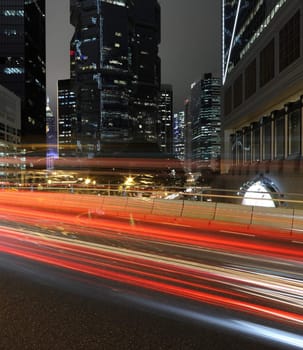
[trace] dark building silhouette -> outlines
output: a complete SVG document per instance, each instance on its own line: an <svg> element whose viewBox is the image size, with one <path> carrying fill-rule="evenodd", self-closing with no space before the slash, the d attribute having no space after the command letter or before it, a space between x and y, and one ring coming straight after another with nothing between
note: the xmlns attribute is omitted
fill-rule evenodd
<svg viewBox="0 0 303 350"><path fill-rule="evenodd" d="M101 151L101 143L116 140L124 140L129 138L132 132L128 117L130 85L129 34L130 30L128 1L120 1L116 4L98 1L71 1L71 24L76 28L71 44L72 77L75 81L75 88L77 103L78 124L77 129L77 140L80 152L95 153Z"/></svg>
<svg viewBox="0 0 303 350"><path fill-rule="evenodd" d="M1 84L21 98L21 144L45 144L46 132L46 99L45 76L45 0L30 1L18 0L12 1L0 1L0 78Z"/></svg>
<svg viewBox="0 0 303 350"><path fill-rule="evenodd" d="M78 152L89 156L102 155L105 144L127 143L139 138L152 142L157 142L156 128L158 115L157 113L158 105L157 101L160 83L160 61L158 55L158 45L160 41L160 8L157 1L132 0L104 1L94 0L88 1L70 0L71 24L76 28L71 44L71 78L74 82L77 105L77 112L76 141Z"/></svg>
<svg viewBox="0 0 303 350"><path fill-rule="evenodd" d="M140 137L150 142L157 142L158 100L158 96L160 89L161 74L160 67L160 59L158 56L158 46L160 43L160 23L161 19L160 12L160 7L157 0L134 0L134 10L132 18L134 26L131 40L132 60L132 91L130 103L130 114L135 124L135 137Z"/></svg>

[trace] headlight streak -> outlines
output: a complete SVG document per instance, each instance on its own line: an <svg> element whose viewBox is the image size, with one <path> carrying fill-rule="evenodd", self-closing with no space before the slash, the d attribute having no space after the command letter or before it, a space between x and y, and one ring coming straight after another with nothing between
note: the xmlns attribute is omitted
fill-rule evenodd
<svg viewBox="0 0 303 350"><path fill-rule="evenodd" d="M303 349L303 337L299 335L293 334L292 333L261 325L255 324L251 322L239 320L234 320L235 324L239 326L239 327L243 332L269 340L270 340L276 343L280 343L300 349Z"/></svg>
<svg viewBox="0 0 303 350"><path fill-rule="evenodd" d="M251 291L245 288L242 288L243 291L245 289L246 293L247 293L256 297L262 297L273 302L277 302L277 300L281 303L282 303L289 306L294 306L298 308L303 308L302 301L300 300L299 299L296 303L293 299L296 297L294 295L290 296L288 296L278 292L273 292L272 290L266 291L264 289L258 288L251 288Z"/></svg>
<svg viewBox="0 0 303 350"><path fill-rule="evenodd" d="M38 249L31 248L28 252L22 248L22 240L20 249L2 246L3 251L41 262L88 274L99 277L129 284L201 302L205 302L213 305L217 305L255 314L265 317L283 320L297 324L303 325L303 316L298 314L252 303L245 300L245 294L240 298L234 299L227 294L231 294L223 288L217 289L207 287L205 291L196 289L200 284L192 284L186 281L186 278L201 278L201 274L206 271L208 277L211 270L212 272L211 276L219 278L220 281L220 275L218 271L224 272L224 276L221 277L225 278L227 273L224 269L203 264L203 269L201 266L197 271L198 264L194 264L190 262L188 267L188 262L169 258L157 257L152 258L151 254L144 254L136 252L131 252L124 249L118 249L111 247L108 252L106 247L101 248L98 244L98 250L92 248L87 244L76 242L70 242L66 239L60 238L59 243L55 238L49 239L45 237L40 239L41 247L46 245L47 251L47 255L43 255ZM164 271L172 273L177 277L172 278L169 276L162 277ZM127 263L127 266L112 266L113 262ZM95 261L98 257L107 259L108 263ZM242 280L239 278L238 284L242 285ZM49 247L54 249L50 254ZM151 270L146 272L142 268ZM211 295L211 291L216 293ZM240 273L238 270L236 276ZM27 236L28 242L30 237Z"/></svg>
<svg viewBox="0 0 303 350"><path fill-rule="evenodd" d="M236 333L253 337L261 343L261 339L271 343L275 343L280 346L287 346L286 350L295 349L303 349L303 336L298 334L259 324L244 320L225 317L221 315L219 316L201 313L189 308L185 308L181 306L160 303L156 301L143 299L129 295L122 297L126 300L148 307L153 310L155 310L176 316L212 326L217 328L219 327ZM260 348L261 350L261 344L259 344Z"/></svg>

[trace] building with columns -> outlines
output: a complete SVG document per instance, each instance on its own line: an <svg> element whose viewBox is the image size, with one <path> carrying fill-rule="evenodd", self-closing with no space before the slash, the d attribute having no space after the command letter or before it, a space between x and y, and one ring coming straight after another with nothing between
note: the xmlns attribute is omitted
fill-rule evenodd
<svg viewBox="0 0 303 350"><path fill-rule="evenodd" d="M273 193L303 193L303 131L302 114L303 76L303 2L299 0L262 0L249 2L237 1L222 1L223 11L223 60L222 75L223 79L222 106L222 148L221 177L218 186L237 189L244 191L258 182L263 190Z"/></svg>

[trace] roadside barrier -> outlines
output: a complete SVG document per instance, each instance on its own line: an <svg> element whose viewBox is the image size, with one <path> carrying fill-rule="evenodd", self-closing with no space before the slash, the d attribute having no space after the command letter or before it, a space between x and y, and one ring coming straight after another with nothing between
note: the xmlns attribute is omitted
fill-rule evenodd
<svg viewBox="0 0 303 350"><path fill-rule="evenodd" d="M285 208L280 207L276 208L268 208L228 203L220 203L208 201L197 201L185 199L179 200L169 200L147 197L114 196L95 194L94 195L57 192L56 193L39 191L32 192L30 191L0 191L0 205L25 207L37 210L49 210L61 213L67 213L79 215L112 215L122 217L131 217L146 220L150 219L154 220L181 223L187 223L199 227L199 223L207 224L210 228L221 224L226 226L230 225L233 230L262 233L263 232L275 232L286 236L295 235L297 239L303 237L303 210L299 209Z"/></svg>

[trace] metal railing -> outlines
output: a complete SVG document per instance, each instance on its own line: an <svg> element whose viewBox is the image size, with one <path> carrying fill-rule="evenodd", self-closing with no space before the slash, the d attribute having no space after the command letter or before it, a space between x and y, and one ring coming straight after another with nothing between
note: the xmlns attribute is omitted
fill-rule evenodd
<svg viewBox="0 0 303 350"><path fill-rule="evenodd" d="M206 193L192 193L182 192L175 190L167 191L163 188L150 191L136 188L128 189L115 188L108 186L103 188L98 186L94 188L84 187L73 188L69 187L56 187L40 186L36 187L19 187L4 188L0 194L0 200L2 204L10 206L18 205L39 210L50 210L62 213L81 215L94 215L99 216L104 214L125 217L133 216L143 219L151 218L160 222L184 220L198 226L203 224L212 225L223 225L242 232L269 232L273 230L291 236L295 235L303 238L303 209L283 206L269 208L242 205L238 202L242 198L228 191L221 194L222 190L207 189ZM177 199L165 199L173 193L184 197ZM299 202L293 199L290 203Z"/></svg>
<svg viewBox="0 0 303 350"><path fill-rule="evenodd" d="M267 203L272 202L276 208L303 209L303 194L297 193L258 192L252 191L248 193L242 193L237 190L229 189L222 189L206 187L199 187L193 188L190 192L188 188L180 187L172 187L144 188L140 187L124 188L120 185L113 185L105 184L93 186L73 185L68 184L64 185L31 184L24 186L15 185L7 186L2 186L2 190L15 191L28 191L61 192L84 194L112 196L137 197L164 199L172 201L179 200L223 203L242 204L244 198L252 202L256 201L256 204L250 204L250 206L262 206L262 202Z"/></svg>

